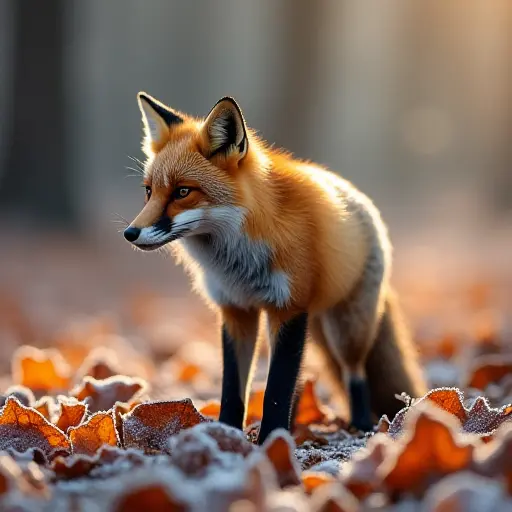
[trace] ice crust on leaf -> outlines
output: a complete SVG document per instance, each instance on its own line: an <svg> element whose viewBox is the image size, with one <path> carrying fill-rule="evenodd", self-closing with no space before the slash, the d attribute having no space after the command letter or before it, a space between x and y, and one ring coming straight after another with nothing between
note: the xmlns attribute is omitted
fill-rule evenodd
<svg viewBox="0 0 512 512"><path fill-rule="evenodd" d="M147 453L164 452L168 451L168 438L183 430L204 422L209 421L197 411L190 399L175 401L158 401L139 404L126 414L121 416L124 446L142 449Z"/></svg>

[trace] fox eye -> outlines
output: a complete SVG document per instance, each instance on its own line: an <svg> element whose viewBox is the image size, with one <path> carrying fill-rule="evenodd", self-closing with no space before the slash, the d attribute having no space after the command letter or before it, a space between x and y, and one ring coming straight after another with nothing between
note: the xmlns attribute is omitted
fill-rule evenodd
<svg viewBox="0 0 512 512"><path fill-rule="evenodd" d="M186 187L177 187L179 188L175 189L174 194L175 198L180 199L187 197L190 194L191 190L190 188Z"/></svg>
<svg viewBox="0 0 512 512"><path fill-rule="evenodd" d="M146 200L149 200L151 196L152 190L150 186L146 186L145 188L146 196Z"/></svg>

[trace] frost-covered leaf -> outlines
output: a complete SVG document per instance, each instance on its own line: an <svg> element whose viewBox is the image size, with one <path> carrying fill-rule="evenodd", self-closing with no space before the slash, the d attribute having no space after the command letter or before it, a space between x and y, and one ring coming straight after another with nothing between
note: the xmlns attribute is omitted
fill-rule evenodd
<svg viewBox="0 0 512 512"><path fill-rule="evenodd" d="M74 453L92 455L104 445L116 446L118 441L112 412L100 412L93 415L84 423L76 427L70 427L68 432Z"/></svg>
<svg viewBox="0 0 512 512"><path fill-rule="evenodd" d="M104 445L92 456L81 454L76 454L66 457L56 457L51 466L57 479L62 480L69 480L86 476L94 469L99 466L104 465L111 464L120 459L124 459L134 463L142 464L144 459L142 453L134 450L123 450L117 447L108 445Z"/></svg>
<svg viewBox="0 0 512 512"><path fill-rule="evenodd" d="M90 412L106 411L112 408L116 402L129 402L136 399L140 394L146 390L147 386L146 382L140 379L119 375L102 380L97 380L88 376L83 379L82 383L72 390L71 395L84 402L88 405Z"/></svg>
<svg viewBox="0 0 512 512"><path fill-rule="evenodd" d="M87 376L91 377L97 380L104 380L114 376L120 374L121 370L117 355L114 351L108 348L102 346L96 348L89 353L80 367L77 373L81 379Z"/></svg>
<svg viewBox="0 0 512 512"><path fill-rule="evenodd" d="M87 406L85 403L63 397L59 397L60 413L58 418L55 423L58 428L65 432L67 432L70 427L76 427L80 425L85 418L87 410Z"/></svg>
<svg viewBox="0 0 512 512"><path fill-rule="evenodd" d="M510 510L512 506L510 501L506 502L507 498L499 481L483 477L468 471L463 471L446 477L436 484L431 486L424 499L424 510L438 512L462 511L467 512L493 512Z"/></svg>
<svg viewBox="0 0 512 512"><path fill-rule="evenodd" d="M507 486L509 494L512 496L512 423L502 425L497 431L496 434L490 443L479 447L476 452L473 468L479 474L497 479L503 479Z"/></svg>
<svg viewBox="0 0 512 512"><path fill-rule="evenodd" d="M320 486L314 493L310 502L310 510L314 512L356 512L360 510L359 503L356 497L349 491L339 483L332 483Z"/></svg>
<svg viewBox="0 0 512 512"><path fill-rule="evenodd" d="M52 349L41 350L30 346L21 346L13 356L12 371L14 381L36 392L41 392L60 391L68 389L70 382L70 368L58 350Z"/></svg>
<svg viewBox="0 0 512 512"><path fill-rule="evenodd" d="M51 396L43 396L37 401L33 404L33 408L45 417L47 420L51 422L52 418L53 406L54 402Z"/></svg>
<svg viewBox="0 0 512 512"><path fill-rule="evenodd" d="M194 431L206 434L216 442L220 451L239 454L245 457L254 451L256 448L253 444L248 441L244 433L240 430L218 422L209 422L205 423L201 423L193 428Z"/></svg>
<svg viewBox="0 0 512 512"><path fill-rule="evenodd" d="M270 434L262 446L262 449L266 454L276 471L280 486L283 487L290 485L298 485L301 483L300 476L300 467L294 453L295 445L293 440L288 432L282 429L277 429Z"/></svg>
<svg viewBox="0 0 512 512"><path fill-rule="evenodd" d="M459 424L453 416L444 411L434 407L426 401L420 405L416 405L406 421L405 428L406 434L393 446L394 450L388 453L382 465L379 469L379 474L388 489L405 492L423 489L428 485L433 477L438 477L468 468L471 463L474 449L480 442L477 437L462 436L459 432Z"/></svg>
<svg viewBox="0 0 512 512"><path fill-rule="evenodd" d="M122 496L115 508L115 512L138 512L142 510L146 510L154 512L184 512L189 509L181 502L171 495L169 490L160 484L154 484L138 488L134 490L130 490Z"/></svg>
<svg viewBox="0 0 512 512"><path fill-rule="evenodd" d="M393 449L393 442L386 434L375 434L368 442L367 446L354 454L349 462L344 465L341 472L341 479L346 488L358 498L363 499L373 492L380 485L380 479L377 473L378 469L386 459L389 451Z"/></svg>
<svg viewBox="0 0 512 512"><path fill-rule="evenodd" d="M56 427L48 422L40 413L29 407L24 406L16 398L9 398L4 406L0 411L0 449L4 450L11 448L17 451L22 452L34 447L40 449L47 457L51 457L56 450L62 450L66 451L70 450L70 444L65 434Z"/></svg>
<svg viewBox="0 0 512 512"><path fill-rule="evenodd" d="M475 389L485 390L489 384L498 382L505 376L512 374L512 356L506 356L502 354L491 354L493 355L482 356L477 359L474 363L471 375L470 375L467 386Z"/></svg>
<svg viewBox="0 0 512 512"><path fill-rule="evenodd" d="M311 494L321 486L330 484L336 481L334 477L328 473L309 471L305 471L302 475L301 479L306 493Z"/></svg>
<svg viewBox="0 0 512 512"><path fill-rule="evenodd" d="M439 388L431 391L411 406L403 409L395 416L389 427L388 432L392 437L396 437L404 432L404 423L409 414L414 414L415 408L420 406L426 402L432 403L441 409L454 416L459 422L459 429L464 432L472 433L482 435L490 435L502 422L512 421L512 408L505 407L499 408L491 408L485 398L481 397L476 399L471 408L467 409L464 405L464 397L462 392L456 388Z"/></svg>
<svg viewBox="0 0 512 512"><path fill-rule="evenodd" d="M18 399L19 402L26 406L31 406L35 403L35 398L32 390L24 386L20 385L15 385L9 387L3 395L0 395L0 408L4 405L6 401L9 396L13 396Z"/></svg>
<svg viewBox="0 0 512 512"><path fill-rule="evenodd" d="M190 399L174 401L160 401L144 403L139 405L122 417L122 426L124 446L142 449L147 453L167 451L168 447L168 438L184 429L188 428L208 420L198 412Z"/></svg>
<svg viewBox="0 0 512 512"><path fill-rule="evenodd" d="M312 431L310 427L305 425L299 425L294 428L293 434L293 438L297 448L307 442L313 443L317 445L328 445L328 440L323 436L318 433Z"/></svg>

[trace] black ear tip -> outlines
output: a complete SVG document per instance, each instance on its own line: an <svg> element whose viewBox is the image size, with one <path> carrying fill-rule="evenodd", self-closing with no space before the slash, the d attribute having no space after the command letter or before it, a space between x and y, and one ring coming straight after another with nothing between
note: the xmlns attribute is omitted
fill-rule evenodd
<svg viewBox="0 0 512 512"><path fill-rule="evenodd" d="M215 106L219 105L220 103L227 102L229 103L236 108L236 109L241 115L241 109L238 103L233 96L224 96L217 102Z"/></svg>

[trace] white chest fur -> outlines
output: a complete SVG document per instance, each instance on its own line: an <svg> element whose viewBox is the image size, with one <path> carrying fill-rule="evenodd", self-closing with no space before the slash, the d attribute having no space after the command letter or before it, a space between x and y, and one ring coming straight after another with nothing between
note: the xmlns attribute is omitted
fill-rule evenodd
<svg viewBox="0 0 512 512"><path fill-rule="evenodd" d="M269 304L278 307L285 307L290 298L289 279L285 272L272 270L272 252L269 246L261 241L255 241L246 236L241 229L241 223L243 216L239 210L234 210L227 223L225 215L222 229L216 229L209 235L198 235L184 238L181 242L188 254L195 260L202 270L203 274L203 285L211 300L220 305L230 305L246 308L253 306Z"/></svg>

